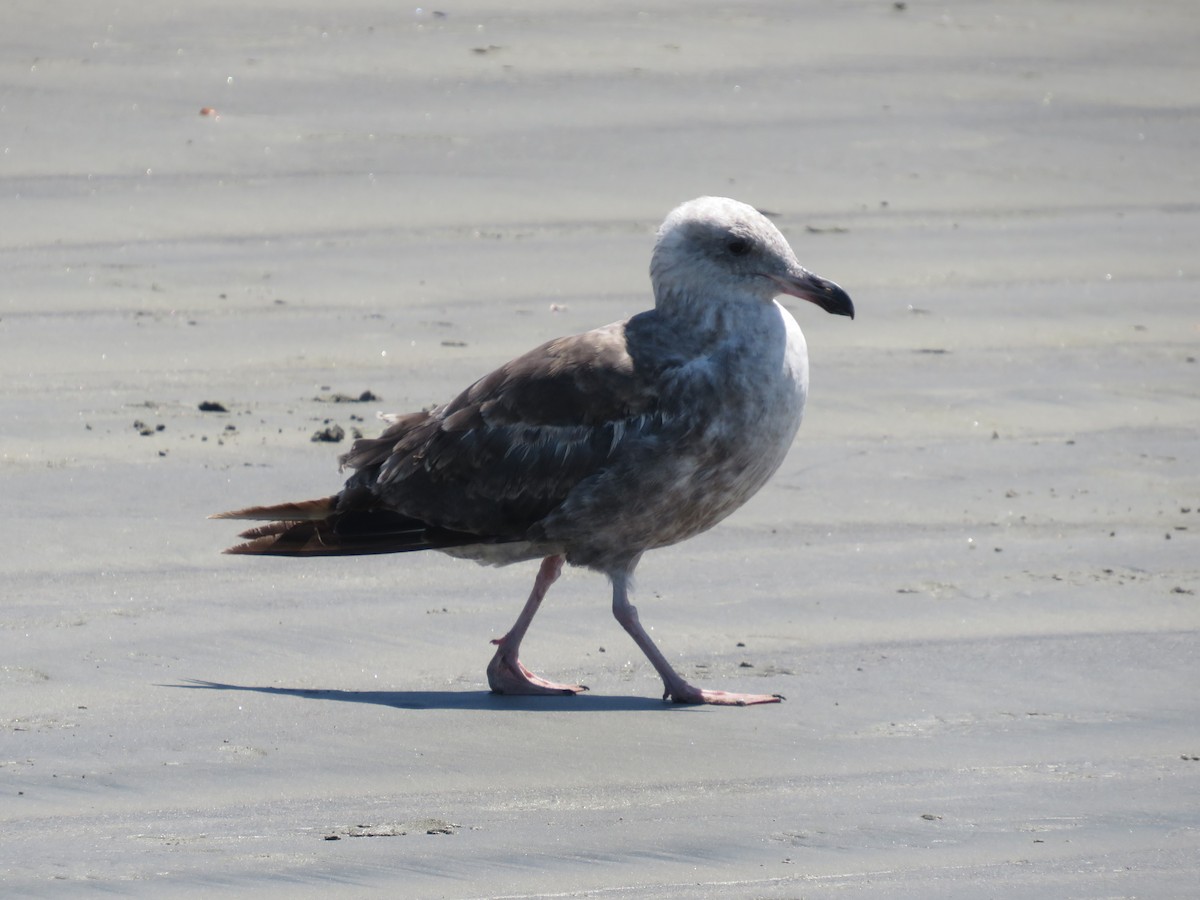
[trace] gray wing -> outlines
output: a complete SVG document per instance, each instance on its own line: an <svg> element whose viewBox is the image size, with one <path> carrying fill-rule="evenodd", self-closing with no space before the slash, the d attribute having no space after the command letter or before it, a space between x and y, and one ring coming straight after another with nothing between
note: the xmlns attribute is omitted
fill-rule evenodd
<svg viewBox="0 0 1200 900"><path fill-rule="evenodd" d="M482 378L442 408L401 417L378 438L358 440L342 458L342 464L357 470L342 493L338 508L353 519L355 510L396 514L436 527L498 540L517 540L562 502L578 483L606 469L630 442L652 440L661 423L655 373L638 366L626 343L626 322L548 342Z"/></svg>

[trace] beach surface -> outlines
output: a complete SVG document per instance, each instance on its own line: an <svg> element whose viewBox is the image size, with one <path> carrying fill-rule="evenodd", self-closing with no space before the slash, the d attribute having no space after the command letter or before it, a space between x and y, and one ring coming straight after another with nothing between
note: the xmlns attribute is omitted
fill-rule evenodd
<svg viewBox="0 0 1200 900"><path fill-rule="evenodd" d="M8 5L0 64L0 582L0 895L129 896L1187 898L1200 882L1200 118L1195 3L967 2L478 4L421 9L376 3L74 3ZM604 578L568 570L534 623L522 655L539 674L592 688L576 698L509 698L489 694L483 669L527 595L537 564L490 570L437 554L304 561L220 556L237 530L206 515L244 505L325 496L341 487L335 457L382 412L426 408L539 342L627 317L651 304L646 268L656 226L675 204L701 194L729 195L768 211L807 267L847 288L859 313L854 322L796 303L813 367L807 419L783 468L756 498L710 533L645 556L634 595L644 623L682 674L704 687L785 694L784 704L740 709L664 705L658 676L611 617Z"/></svg>

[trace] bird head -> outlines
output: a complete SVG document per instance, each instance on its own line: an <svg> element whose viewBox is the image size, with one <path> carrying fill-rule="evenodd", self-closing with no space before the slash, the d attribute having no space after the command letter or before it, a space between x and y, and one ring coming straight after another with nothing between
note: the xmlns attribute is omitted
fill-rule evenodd
<svg viewBox="0 0 1200 900"><path fill-rule="evenodd" d="M801 265L785 238L767 218L751 206L728 198L702 197L684 203L669 213L659 230L651 262L650 273L658 305L694 297L717 296L730 300L741 299L768 302L783 293L812 302L829 313L854 317L854 307L848 294L834 282L816 276Z"/></svg>

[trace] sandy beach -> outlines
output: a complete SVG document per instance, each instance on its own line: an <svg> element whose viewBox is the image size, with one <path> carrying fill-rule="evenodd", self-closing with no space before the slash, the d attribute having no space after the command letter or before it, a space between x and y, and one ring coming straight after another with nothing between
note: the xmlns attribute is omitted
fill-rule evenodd
<svg viewBox="0 0 1200 900"><path fill-rule="evenodd" d="M1195 4L967 2L497 4L416 8L374 3L66 3L6 7L0 73L0 484L6 512L0 524L0 895L17 896L980 898L1187 898L1200 882L1200 127ZM783 469L747 506L704 536L645 556L635 592L643 621L682 674L709 688L785 694L784 704L740 709L664 705L658 676L612 618L603 577L569 569L533 625L522 654L539 673L592 688L576 698L509 698L488 693L484 667L527 595L537 564L490 570L437 554L304 561L221 556L237 530L210 512L334 493L343 481L335 462L355 432L377 433L376 413L429 407L536 343L617 320L651 305L647 268L656 225L681 200L727 194L768 212L807 266L847 288L859 312L854 322L794 303L809 344L813 380L805 423ZM337 425L341 443L312 439Z"/></svg>

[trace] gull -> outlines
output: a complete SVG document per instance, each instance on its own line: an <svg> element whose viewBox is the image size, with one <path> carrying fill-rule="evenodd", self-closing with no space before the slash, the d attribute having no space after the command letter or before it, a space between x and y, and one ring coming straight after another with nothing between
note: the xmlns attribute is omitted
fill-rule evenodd
<svg viewBox="0 0 1200 900"><path fill-rule="evenodd" d="M700 197L671 210L659 230L649 266L655 306L624 321L549 341L482 377L449 402L428 411L386 416L390 424L378 437L357 440L339 462L353 471L340 492L325 498L218 513L214 518L269 520L244 532L228 553L302 556L373 554L432 549L492 566L541 559L531 593L512 628L494 643L497 649L487 669L489 687L498 694L576 694L585 686L548 681L527 669L518 658L522 639L565 563L598 571L611 581L613 614L662 677L665 700L693 704L744 705L778 702L782 696L698 689L678 674L641 624L629 595L633 572L646 551L678 543L712 527L753 497L782 463L801 424L808 388L807 347L799 325L776 298L784 294L810 301L828 313L854 317L853 301L841 287L804 269L780 231L753 207L728 198Z"/></svg>

